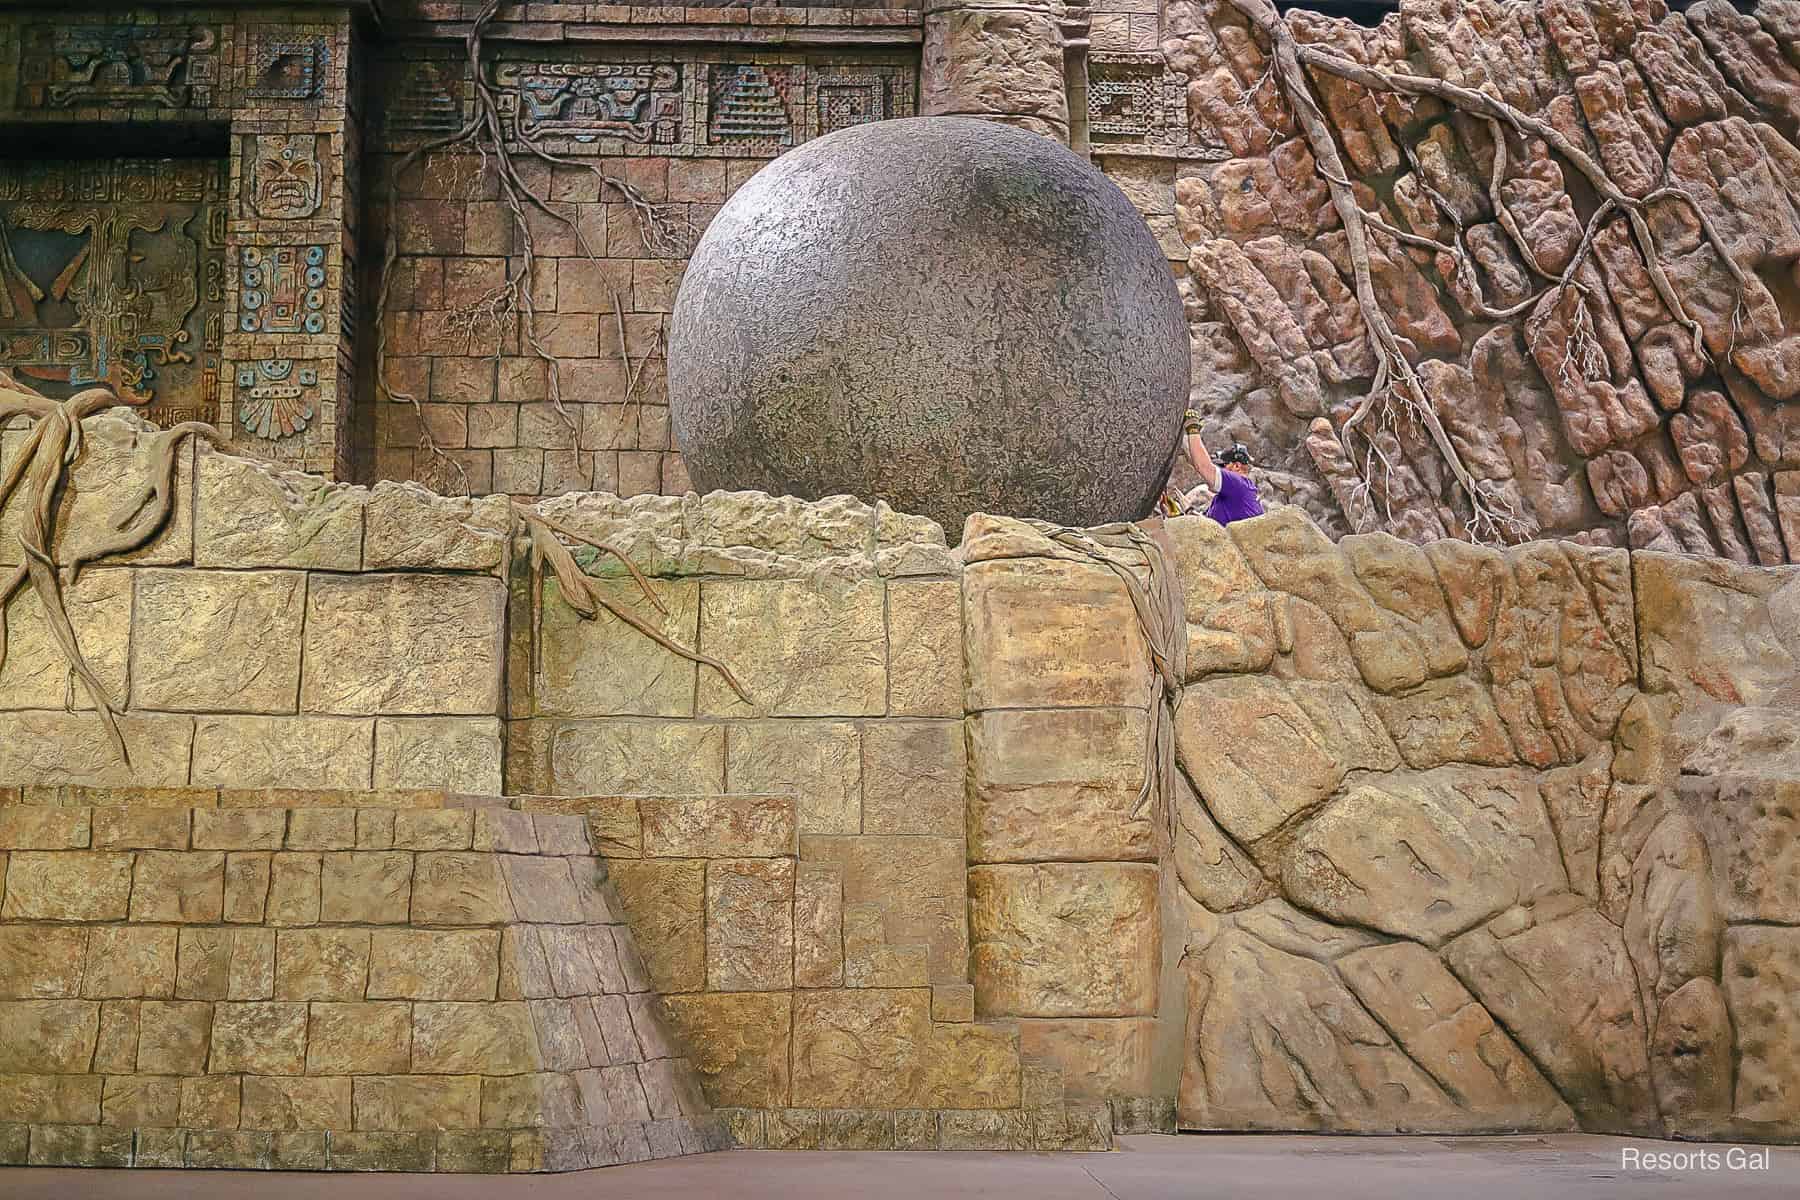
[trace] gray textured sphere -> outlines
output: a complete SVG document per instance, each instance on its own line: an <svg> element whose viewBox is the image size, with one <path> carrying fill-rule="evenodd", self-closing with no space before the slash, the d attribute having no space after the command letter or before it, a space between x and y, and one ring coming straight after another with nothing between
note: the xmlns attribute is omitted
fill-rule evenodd
<svg viewBox="0 0 1800 1200"><path fill-rule="evenodd" d="M1182 304L1168 264L1141 215L1113 183L1062 145L1042 136L975 119L935 117L862 124L805 144L762 168L720 211L695 250L676 300L668 355L671 425L699 490L752 489L811 498L844 492L936 518L954 543L969 512L984 511L1083 525L1143 516L1159 493L1187 394L1190 356Z"/></svg>

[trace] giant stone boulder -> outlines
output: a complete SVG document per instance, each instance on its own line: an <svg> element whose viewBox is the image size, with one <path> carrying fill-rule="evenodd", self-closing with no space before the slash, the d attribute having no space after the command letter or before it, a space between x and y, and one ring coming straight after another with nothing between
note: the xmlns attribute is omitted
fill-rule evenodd
<svg viewBox="0 0 1800 1200"><path fill-rule="evenodd" d="M1052 140L982 120L936 117L871 123L817 139L773 161L738 191L715 217L692 257L676 301L669 352L669 390L674 433L699 489L749 489L814 498L843 491L937 519L955 538L969 512L986 511L1085 525L1144 516L1160 492L1188 390L1189 350L1181 300L1160 246L1126 195L1083 160Z"/></svg>

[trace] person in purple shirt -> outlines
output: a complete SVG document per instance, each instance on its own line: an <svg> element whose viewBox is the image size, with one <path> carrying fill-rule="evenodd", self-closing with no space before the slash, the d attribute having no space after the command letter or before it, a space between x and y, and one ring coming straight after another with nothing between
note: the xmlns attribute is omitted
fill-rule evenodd
<svg viewBox="0 0 1800 1200"><path fill-rule="evenodd" d="M1248 450L1240 443L1235 443L1215 460L1202 442L1199 413L1189 408L1184 416L1184 442L1189 457L1204 484L1211 490L1213 498L1205 514L1223 525L1263 514L1264 510L1251 474L1251 460Z"/></svg>

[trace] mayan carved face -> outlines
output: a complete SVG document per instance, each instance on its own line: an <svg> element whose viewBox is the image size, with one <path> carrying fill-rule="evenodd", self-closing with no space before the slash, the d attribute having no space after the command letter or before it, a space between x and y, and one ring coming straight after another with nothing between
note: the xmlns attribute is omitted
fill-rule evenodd
<svg viewBox="0 0 1800 1200"><path fill-rule="evenodd" d="M260 135L256 137L251 172L253 207L257 215L269 218L286 219L307 217L315 213L321 204L323 171L318 156L320 137L310 134L296 135Z"/></svg>

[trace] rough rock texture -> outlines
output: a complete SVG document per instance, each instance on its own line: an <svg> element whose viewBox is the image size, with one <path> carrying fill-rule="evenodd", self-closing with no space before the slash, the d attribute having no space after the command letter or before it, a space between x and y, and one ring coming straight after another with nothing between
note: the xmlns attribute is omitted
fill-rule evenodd
<svg viewBox="0 0 1800 1200"><path fill-rule="evenodd" d="M1515 519L1504 540L1546 536L1701 553L1761 564L1800 561L1795 496L1800 493L1800 310L1793 301L1800 218L1794 195L1800 66L1791 4L1761 3L1749 16L1721 0L1685 6L1593 0L1439 0L1398 5L1373 28L1293 7L1281 19L1297 44L1373 70L1438 80L1501 101L1558 132L1628 203L1645 197L1646 238L1616 204L1600 215L1599 189L1574 158L1537 131L1499 126L1451 98L1413 94L1310 64L1302 69L1367 222L1370 292L1390 320L1464 466ZM1274 72L1271 41L1244 14L1275 6L1232 0L1165 0L1159 30L1168 87L1186 94L1174 157L1154 162L1142 209L1153 224L1172 211L1180 242L1171 252L1186 302L1197 367L1191 392L1213 438L1244 440L1259 458L1264 496L1300 504L1330 532L1383 529L1415 541L1465 533L1471 509L1422 421L1369 419L1344 450L1337 435L1377 377L1343 223L1302 120ZM1142 159L1118 157L1106 169L1137 181Z"/></svg>
<svg viewBox="0 0 1800 1200"><path fill-rule="evenodd" d="M1189 367L1180 302L1157 244L1121 191L1052 141L986 121L941 116L877 123L823 137L779 159L740 189L713 220L691 260L675 305L669 349L671 421L690 473L700 489L747 488L812 497L845 492L927 515L956 530L974 510L1029 515L1077 526L1134 517L1148 510L1162 483L1162 449L1176 436Z"/></svg>

